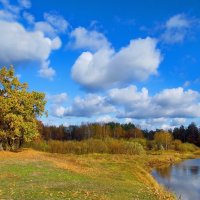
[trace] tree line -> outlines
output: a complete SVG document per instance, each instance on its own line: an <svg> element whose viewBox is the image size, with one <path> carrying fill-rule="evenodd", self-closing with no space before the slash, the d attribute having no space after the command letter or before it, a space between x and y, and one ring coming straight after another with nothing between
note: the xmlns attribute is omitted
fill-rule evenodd
<svg viewBox="0 0 200 200"><path fill-rule="evenodd" d="M142 130L132 123L121 124L113 122L105 123L94 123L82 124L79 126L72 126L66 127L62 125L58 126L59 127L45 125L40 122L40 133L41 137L45 140L76 140L78 141L91 138L100 139L104 138L109 137L117 139L127 139L142 138L146 138L147 140L151 140L155 139L156 133L163 133L167 134L168 133L173 140L179 140L184 143L188 142L196 145L200 147L200 130L195 123L191 123L189 126L185 127L182 125L179 127L165 131L161 129L151 130Z"/></svg>

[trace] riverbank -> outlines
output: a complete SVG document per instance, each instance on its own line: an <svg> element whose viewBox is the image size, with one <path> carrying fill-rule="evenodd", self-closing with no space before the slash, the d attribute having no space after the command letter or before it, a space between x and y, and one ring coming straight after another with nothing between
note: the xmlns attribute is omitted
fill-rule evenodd
<svg viewBox="0 0 200 200"><path fill-rule="evenodd" d="M174 199L173 195L167 191L154 180L150 173L153 168L164 165L168 165L182 160L182 159L198 157L199 156L199 152L195 154L187 153L179 153L174 151L158 152L151 152L146 155L122 155L100 154L72 155L74 154L54 154L36 151L29 148L18 153L4 152L0 152L0 199L22 199L26 200L37 199L100 199L127 199L161 200Z"/></svg>

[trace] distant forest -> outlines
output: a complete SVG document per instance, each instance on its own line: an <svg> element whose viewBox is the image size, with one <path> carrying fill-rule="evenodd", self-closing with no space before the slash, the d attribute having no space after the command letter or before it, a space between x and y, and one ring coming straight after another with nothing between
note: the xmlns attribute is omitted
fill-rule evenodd
<svg viewBox="0 0 200 200"><path fill-rule="evenodd" d="M39 122L39 131L42 139L47 140L62 140L60 141L69 140L75 140L80 141L86 139L92 138L101 139L108 137L119 139L124 139L145 138L148 140L153 140L156 133L164 130L159 129L153 130L143 130L135 126L133 123L123 124L113 122L105 123L95 123L83 124L79 126L72 126L66 127L62 125L58 127L54 126L47 126L42 124L42 122ZM200 130L195 123L192 123L187 127L182 126L166 131L171 134L174 140L179 140L185 143L191 143L200 146Z"/></svg>

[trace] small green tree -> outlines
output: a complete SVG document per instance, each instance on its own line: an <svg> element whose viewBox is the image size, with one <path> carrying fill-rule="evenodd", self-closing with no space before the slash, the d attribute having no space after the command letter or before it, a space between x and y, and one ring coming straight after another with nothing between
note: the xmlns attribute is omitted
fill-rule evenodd
<svg viewBox="0 0 200 200"><path fill-rule="evenodd" d="M10 150L21 147L22 144L27 141L30 141L39 134L38 130L37 117L42 116L45 111L45 106L46 102L44 93L35 92L35 91L31 92L27 91L28 85L25 83L20 83L17 77L14 76L14 68L11 66L8 70L4 67L0 69L0 146L3 146L4 149Z"/></svg>

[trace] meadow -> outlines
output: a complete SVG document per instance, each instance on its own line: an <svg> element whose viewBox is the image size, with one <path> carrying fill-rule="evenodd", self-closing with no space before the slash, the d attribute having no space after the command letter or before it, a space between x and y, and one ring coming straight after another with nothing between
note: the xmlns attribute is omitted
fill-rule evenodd
<svg viewBox="0 0 200 200"><path fill-rule="evenodd" d="M185 158L194 157L198 156L199 152L195 153L182 153L170 150L171 151L164 151L150 152L146 154L137 155L115 154L97 153L77 155L75 154L62 154L42 152L31 149L24 149L19 152L8 152L4 151L0 152L0 200L7 200L13 199L18 200L29 200L50 199L54 200L59 199L100 199L104 200L111 199L127 199L161 200L174 199L174 195L167 191L154 180L150 173L153 168L158 166L167 165L181 160Z"/></svg>

